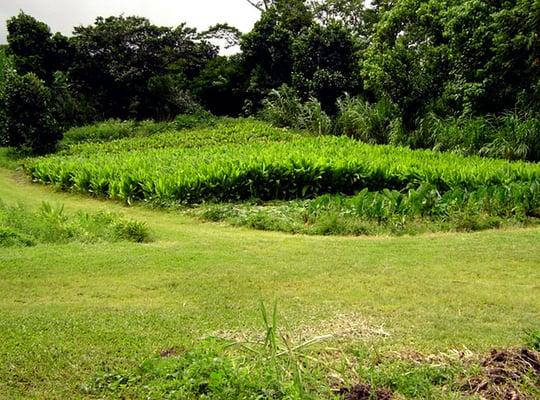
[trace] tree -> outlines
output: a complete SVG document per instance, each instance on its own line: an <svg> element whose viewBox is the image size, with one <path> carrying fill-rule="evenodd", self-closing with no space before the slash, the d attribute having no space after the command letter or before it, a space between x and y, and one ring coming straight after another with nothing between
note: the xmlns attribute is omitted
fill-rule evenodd
<svg viewBox="0 0 540 400"><path fill-rule="evenodd" d="M350 31L340 22L335 21L326 26L314 24L308 29L303 31L293 44L293 87L300 93L304 100L313 97L317 98L326 112L335 113L336 100L345 94L356 95L360 88L360 81L357 69L358 61L353 37Z"/></svg>
<svg viewBox="0 0 540 400"><path fill-rule="evenodd" d="M0 89L0 132L1 140L4 145L20 148L30 148L34 153L41 154L53 150L56 144L62 137L60 130L54 115L51 92L35 74L31 73L20 75L14 71L10 71Z"/></svg>
<svg viewBox="0 0 540 400"><path fill-rule="evenodd" d="M0 85L2 84L8 71L14 68L13 63L12 57L8 54L8 47L4 45L0 45Z"/></svg>
<svg viewBox="0 0 540 400"><path fill-rule="evenodd" d="M161 106L171 109L166 115L175 113L174 102L175 94L169 93L160 99L148 94L152 88L154 93L163 92L163 84L168 82L172 85L166 90L176 90L178 95L188 87L190 80L194 79L210 59L217 55L217 49L206 41L197 41L197 35L195 30L182 25L172 29L153 25L144 17L121 17L97 18L94 25L75 28L73 42L76 49L76 59L70 71L70 75L80 90L93 100L93 104L102 117L137 118L160 117L153 112ZM158 77L169 76L158 81Z"/></svg>
<svg viewBox="0 0 540 400"><path fill-rule="evenodd" d="M363 57L361 71L365 84L365 89L374 93L377 98L387 98L399 106L406 128L413 129L417 121L440 97L449 73L449 61L447 41L443 34L442 10L449 4L434 0L401 0L381 15L381 20L377 23L372 40Z"/></svg>
<svg viewBox="0 0 540 400"><path fill-rule="evenodd" d="M53 72L52 47L53 42L51 32L48 26L44 23L38 21L31 16L21 12L20 14L11 18L7 22L7 28L8 34L7 39L9 46L9 52L13 57L15 67L20 74L33 73L42 79L49 81L52 79Z"/></svg>
<svg viewBox="0 0 540 400"><path fill-rule="evenodd" d="M516 108L540 110L540 40L538 36L540 24L540 8L536 0L523 0L500 2L489 2L478 0L465 0L456 4L443 13L444 27L444 34L447 39L451 64L450 77L445 89L445 98L459 111L475 114L499 113Z"/></svg>
<svg viewBox="0 0 540 400"><path fill-rule="evenodd" d="M244 67L249 73L248 95L256 109L270 89L279 87L283 84L290 84L292 80L292 70L293 64L292 47L294 39L305 29L313 23L313 16L303 0L292 0L288 1L276 0L263 10L259 21L257 21L252 31L242 37L241 46L244 58Z"/></svg>
<svg viewBox="0 0 540 400"><path fill-rule="evenodd" d="M242 55L238 54L229 57L221 56L210 61L193 82L193 90L199 99L202 105L208 110L217 115L231 115L236 116L241 114L246 96L247 72L243 69Z"/></svg>
<svg viewBox="0 0 540 400"><path fill-rule="evenodd" d="M426 112L433 111L441 116L454 115L476 115L497 114L516 109L540 111L540 47L538 37L538 27L540 23L540 10L534 0L523 0L500 2L477 0L448 0L444 2L432 0L401 0L383 12L362 64L362 72L367 88L377 93L378 97L386 96L398 104L408 127L413 128Z"/></svg>

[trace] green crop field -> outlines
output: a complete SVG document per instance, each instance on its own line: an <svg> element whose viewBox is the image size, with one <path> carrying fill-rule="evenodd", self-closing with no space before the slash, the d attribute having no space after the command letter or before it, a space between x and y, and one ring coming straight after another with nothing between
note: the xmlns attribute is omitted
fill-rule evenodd
<svg viewBox="0 0 540 400"><path fill-rule="evenodd" d="M524 357L516 348L538 345L540 321L539 264L540 230L537 226L540 169L537 164L463 157L455 155L362 144L346 138L323 137L273 128L254 120L223 120L211 126L110 137L103 133L81 141L92 126L73 132L56 155L17 161L4 149L0 174L1 221L0 274L0 398L198 398L339 399L338 389L364 381L400 398L455 399L489 391L478 386L487 379L484 368L490 349L499 348L518 362ZM533 399L539 391L528 374L504 384ZM64 239L53 242L43 229L50 224ZM248 228L315 234L311 236L259 231ZM31 184L31 180L53 186ZM319 235L362 235L324 237Z"/></svg>
<svg viewBox="0 0 540 400"><path fill-rule="evenodd" d="M234 220L233 223L265 229L307 233L326 233L324 229L310 229L310 220L329 219L332 215L342 221L350 217L370 222L371 228L358 223L349 226L325 229L330 233L360 234L384 230L406 233L430 230L449 230L459 227L472 230L493 227L510 222L523 224L536 223L535 217L540 211L540 168L537 164L496 160L384 146L367 145L344 137L312 136L275 128L253 120L226 120L211 127L144 135L114 140L65 145L63 151L57 155L27 160L23 165L34 181L54 185L59 188L127 202L142 201L160 205L192 204L236 201L310 199L329 194L354 195L351 199L328 198L316 199L289 212L284 224L273 223L266 207L257 213L220 210L213 207L201 213L204 218L214 220ZM482 216L481 221L471 219L472 214ZM71 136L80 137L80 131L72 131ZM426 228L422 221L435 222ZM82 128L83 133L92 128Z"/></svg>

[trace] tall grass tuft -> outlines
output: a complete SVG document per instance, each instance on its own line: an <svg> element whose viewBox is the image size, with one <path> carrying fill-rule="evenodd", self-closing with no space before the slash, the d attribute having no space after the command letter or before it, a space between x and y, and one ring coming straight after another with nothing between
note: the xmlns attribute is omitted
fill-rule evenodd
<svg viewBox="0 0 540 400"><path fill-rule="evenodd" d="M260 116L264 120L278 127L286 127L308 131L312 133L322 135L331 133L333 128L333 124L331 119L322 108L317 99L311 98L306 102L302 102L298 96L295 90L286 85L282 85L278 90L272 90L263 103L263 109Z"/></svg>
<svg viewBox="0 0 540 400"><path fill-rule="evenodd" d="M500 158L512 160L540 161L540 116L515 113L508 113L496 116L462 116L443 119L432 113L428 113L419 123L418 129L409 135L408 144L414 147L432 148L438 151L446 151L464 155L480 155L495 158Z"/></svg>

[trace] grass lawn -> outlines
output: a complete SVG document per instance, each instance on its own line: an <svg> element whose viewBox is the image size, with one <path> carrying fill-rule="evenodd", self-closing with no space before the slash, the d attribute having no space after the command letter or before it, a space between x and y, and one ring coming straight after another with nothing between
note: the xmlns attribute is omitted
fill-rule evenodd
<svg viewBox="0 0 540 400"><path fill-rule="evenodd" d="M50 188L31 184L21 174L0 168L0 199L7 203L38 207L42 201L64 204L66 211L107 209L147 223L155 240L147 244L128 243L44 245L28 248L0 248L0 398L83 398L80 386L100 372L130 368L164 349L174 346L190 346L200 338L219 330L260 330L259 302L277 303L279 315L290 327L311 326L352 313L363 316L374 326L382 326L391 336L370 343L382 351L410 349L425 352L436 352L465 346L474 351L484 351L495 346L514 346L522 344L523 330L540 326L540 229L505 230L463 234L434 234L426 236L361 238L300 236L235 228L222 224L202 223L178 213L154 210L138 206L127 208L121 205L54 191Z"/></svg>

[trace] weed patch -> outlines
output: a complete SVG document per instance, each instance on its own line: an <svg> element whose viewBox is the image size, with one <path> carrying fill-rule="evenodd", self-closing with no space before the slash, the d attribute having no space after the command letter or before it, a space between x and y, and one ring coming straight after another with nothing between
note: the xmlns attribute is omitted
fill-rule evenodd
<svg viewBox="0 0 540 400"><path fill-rule="evenodd" d="M0 202L0 247L23 246L31 246L41 243L65 243L72 242L93 243L101 241L113 242L118 241L145 242L149 240L149 232L146 224L136 221L123 219L117 214L102 212L92 214L81 212L73 214L67 214L62 206L54 205L44 202L38 210L32 211L20 206L14 207L6 205Z"/></svg>

